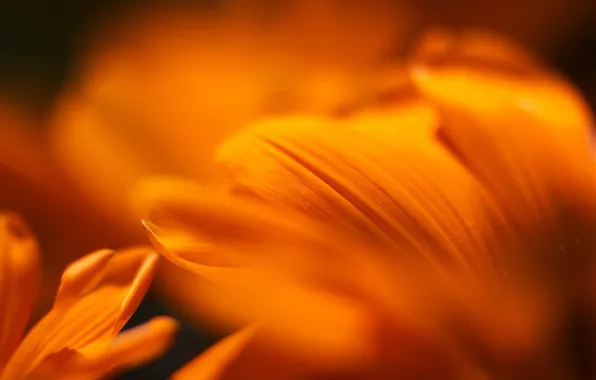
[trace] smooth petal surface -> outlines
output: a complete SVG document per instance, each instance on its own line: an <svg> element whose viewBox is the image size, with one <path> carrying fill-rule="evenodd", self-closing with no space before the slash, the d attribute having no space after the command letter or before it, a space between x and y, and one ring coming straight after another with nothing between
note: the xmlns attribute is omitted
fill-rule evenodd
<svg viewBox="0 0 596 380"><path fill-rule="evenodd" d="M505 105L526 107L536 116L546 122L559 125L586 126L592 122L589 108L576 89L557 73L549 72L540 61L529 53L522 47L502 37L482 31L466 31L458 33L447 30L435 30L427 33L421 40L410 56L409 65L411 76L423 95L466 108L481 111Z"/></svg>
<svg viewBox="0 0 596 380"><path fill-rule="evenodd" d="M62 276L61 283L56 296L56 305L65 304L69 304L84 296L97 288L97 287L104 278L108 265L116 252L109 250L102 250L86 256L70 264L65 270Z"/></svg>
<svg viewBox="0 0 596 380"><path fill-rule="evenodd" d="M136 132L126 131L126 114L112 114L107 110L90 102L81 95L74 93L64 93L56 104L49 131L48 140L56 161L73 182L73 186L78 186L99 209L114 222L130 224L131 218L122 207L127 189L141 177L161 169L154 158L159 149L152 149L150 155L142 142L143 133L139 133L134 139L128 137Z"/></svg>
<svg viewBox="0 0 596 380"><path fill-rule="evenodd" d="M76 273L79 268L88 266L78 262L67 270L66 283L62 290L62 297L57 300L54 307L26 336L5 369L2 379L16 379L28 373L42 363L45 358L66 349L84 354L105 348L121 329L137 307L147 290L153 277L157 256L146 248L137 248L119 252L110 262L101 281L91 278L89 284L96 283L96 288L92 290L83 285L87 293L78 294L79 299L66 301L64 296L68 291L69 282L72 278L71 274ZM102 267L106 251L102 251L87 257L89 265Z"/></svg>
<svg viewBox="0 0 596 380"><path fill-rule="evenodd" d="M29 319L38 289L40 278L38 247L34 237L21 218L13 214L0 213L0 370L4 366L18 345Z"/></svg>

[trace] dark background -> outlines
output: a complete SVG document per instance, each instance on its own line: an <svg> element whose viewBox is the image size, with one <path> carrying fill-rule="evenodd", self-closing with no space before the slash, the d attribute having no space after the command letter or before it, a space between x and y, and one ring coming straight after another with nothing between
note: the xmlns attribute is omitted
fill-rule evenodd
<svg viewBox="0 0 596 380"><path fill-rule="evenodd" d="M96 21L106 17L119 7L139 4L141 1L87 0L36 1L18 0L0 0L0 86L3 92L9 92L13 97L25 99L35 107L42 110L50 104L66 79L76 57L77 48L82 38ZM545 53L546 58L575 82L588 95L591 105L596 105L596 19L593 14L580 14L571 28L566 29L559 42L557 48ZM120 379L163 379L213 342L216 338L207 334L194 331L188 325L184 325L172 349L164 356L150 365L121 376ZM132 326L143 322L156 315L172 314L152 296L148 296L127 326ZM203 5L217 5L215 0L203 0ZM434 6L431 0L428 6ZM541 12L539 6L535 12Z"/></svg>

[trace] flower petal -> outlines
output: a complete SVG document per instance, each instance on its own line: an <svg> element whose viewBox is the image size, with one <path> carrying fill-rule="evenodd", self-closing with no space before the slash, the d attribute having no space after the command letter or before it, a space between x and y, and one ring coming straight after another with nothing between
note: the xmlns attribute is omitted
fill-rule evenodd
<svg viewBox="0 0 596 380"><path fill-rule="evenodd" d="M589 142L589 129L592 119L585 102L574 87L561 77L546 70L520 48L498 37L473 34L453 35L436 33L423 40L411 63L412 77L417 86L439 112L442 122L438 133L445 146L474 174L494 197L515 233L514 237L501 236L503 250L524 254L509 254L509 259L525 260L530 259L534 266L548 267L562 274L562 264L574 261L577 266L586 255L592 240L596 203L594 196L593 162ZM578 253L577 260L567 260L573 252ZM482 40L495 49L482 48ZM582 247L576 247L575 240L580 240Z"/></svg>
<svg viewBox="0 0 596 380"><path fill-rule="evenodd" d="M342 232L325 226L296 213L275 210L265 205L223 194L207 192L199 186L183 182L146 181L145 186L147 190L154 185L154 191L145 193L147 205L154 204L145 225L148 230L150 239L159 252L178 265L211 281L247 270L261 270L277 272L309 283L330 286L339 291L350 294L379 293L389 297L389 290L395 283L392 279L394 273L387 274L385 258Z"/></svg>
<svg viewBox="0 0 596 380"><path fill-rule="evenodd" d="M102 250L85 256L69 265L64 271L59 289L56 298L56 306L65 303L71 303L84 296L95 289L103 279L110 261L116 252L109 250Z"/></svg>
<svg viewBox="0 0 596 380"><path fill-rule="evenodd" d="M170 345L178 325L173 319L166 317L157 317L140 326L136 327L121 334L105 349L101 349L96 352L88 352L84 355L74 350L64 349L45 358L42 363L26 377L31 380L40 379L103 379L117 371L138 366L150 361L163 353Z"/></svg>
<svg viewBox="0 0 596 380"><path fill-rule="evenodd" d="M504 103L516 106L527 103L533 114L547 122L560 125L580 125L585 126L592 121L588 106L575 88L557 74L546 70L538 60L513 42L499 36L480 31L471 31L458 34L448 31L436 30L428 33L424 36L410 58L410 70L412 78L425 96L479 111L497 107Z"/></svg>
<svg viewBox="0 0 596 380"><path fill-rule="evenodd" d="M421 43L421 47L412 59L411 75L418 88L439 112L441 123L438 133L440 141L482 184L494 198L504 218L504 228L494 229L499 243L494 249L500 251L498 266L507 274L504 284L489 299L489 303L478 302L485 310L471 323L490 349L501 352L495 356L503 358L505 352L541 354L557 345L556 338L565 322L565 314L571 307L578 284L578 270L593 258L596 207L593 162L589 140L589 128L592 118L584 101L576 89L563 78L547 70L518 48L503 40L493 36L491 41L482 36L434 34ZM502 305L498 321L489 322L485 315L494 315L495 305Z"/></svg>
<svg viewBox="0 0 596 380"><path fill-rule="evenodd" d="M0 369L4 366L18 345L29 319L38 289L40 274L38 251L37 243L25 223L15 214L0 213L0 345Z"/></svg>
<svg viewBox="0 0 596 380"><path fill-rule="evenodd" d="M121 333L104 349L100 349L96 352L92 352L87 349L85 353L85 360L79 365L80 369L75 366L71 370L93 374L95 378L102 378L116 371L139 366L151 361L166 351L172 342L175 333L178 327L177 322L171 318L167 317L156 317L144 324Z"/></svg>
<svg viewBox="0 0 596 380"><path fill-rule="evenodd" d="M480 267L488 268L492 265L485 241L479 239L488 227L485 210L491 204L475 179L441 147L430 139L411 138L397 127L391 139L352 129L339 129L323 121L314 122L302 120L272 120L255 127L227 142L220 150L219 159L232 177L231 189L236 194L255 197L275 206L298 211L315 219L330 223L378 245L385 245L438 266L457 266L467 271Z"/></svg>
<svg viewBox="0 0 596 380"><path fill-rule="evenodd" d="M4 375L6 379L14 379L27 373L38 365L48 356L64 349L79 351L84 354L88 350L96 351L100 346L106 346L121 329L137 307L147 290L153 277L157 256L148 249L138 248L120 252L109 263L104 277L93 291L80 295L79 300L68 302L56 302L55 306L27 335L6 367ZM101 259L90 258L90 262L101 262ZM101 251L95 254L103 257L106 253Z"/></svg>

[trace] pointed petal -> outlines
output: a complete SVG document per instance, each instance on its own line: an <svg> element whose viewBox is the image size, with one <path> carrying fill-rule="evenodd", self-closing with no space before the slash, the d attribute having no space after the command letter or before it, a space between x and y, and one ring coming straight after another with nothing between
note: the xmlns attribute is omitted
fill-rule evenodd
<svg viewBox="0 0 596 380"><path fill-rule="evenodd" d="M159 252L176 264L209 280L214 281L253 269L273 271L314 284L325 285L350 294L359 293L387 293L393 273L386 272L386 263L381 256L373 253L375 249L363 245L342 232L313 221L299 214L276 210L261 204L227 195L204 191L201 187L182 182L165 184L158 181L151 198L145 198L153 207L145 224L152 242Z"/></svg>
<svg viewBox="0 0 596 380"><path fill-rule="evenodd" d="M117 253L110 261L103 279L97 284L96 288L81 295L76 301L66 302L56 302L55 306L27 335L7 366L4 375L8 379L14 379L27 373L38 365L49 355L67 349L83 352L88 348L94 350L107 345L126 323L140 302L150 285L158 256L145 248L134 248ZM99 252L99 256L104 254Z"/></svg>
<svg viewBox="0 0 596 380"><path fill-rule="evenodd" d="M222 379L221 375L229 364L243 351L253 338L255 331L255 326L245 328L225 338L189 363L171 377L172 380L215 380ZM250 374L245 375L250 376Z"/></svg>
<svg viewBox="0 0 596 380"><path fill-rule="evenodd" d="M69 349L64 349L48 356L27 376L27 380L42 379L102 379L118 371L142 365L154 359L163 353L170 345L177 328L177 322L169 317L157 317L144 324L124 332L115 338L105 349L98 347L95 351L92 346L87 348L85 354Z"/></svg>
<svg viewBox="0 0 596 380"><path fill-rule="evenodd" d="M110 261L116 252L109 250L102 250L97 252L87 255L71 264L65 269L56 298L56 307L62 304L74 302L97 288L100 282L102 281Z"/></svg>
<svg viewBox="0 0 596 380"><path fill-rule="evenodd" d="M23 221L15 214L0 213L0 345L0 369L4 366L18 345L25 328L28 322L32 307L37 293L40 276L38 249L35 239Z"/></svg>
<svg viewBox="0 0 596 380"><path fill-rule="evenodd" d="M70 370L93 374L95 378L103 378L116 371L139 366L150 362L165 352L171 344L178 326L176 321L168 317L156 317L144 324L121 333L105 349L99 348L96 353L89 349L85 349L85 360L77 366L73 366Z"/></svg>

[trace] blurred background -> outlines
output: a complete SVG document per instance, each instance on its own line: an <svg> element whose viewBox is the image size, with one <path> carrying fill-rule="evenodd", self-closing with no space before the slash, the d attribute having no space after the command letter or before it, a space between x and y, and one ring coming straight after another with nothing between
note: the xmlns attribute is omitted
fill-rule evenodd
<svg viewBox="0 0 596 380"><path fill-rule="evenodd" d="M217 176L209 163L213 147L235 129L263 115L304 111L333 114L367 101L397 72L410 44L426 27L440 25L461 28L481 27L513 37L570 78L584 92L593 107L596 103L596 6L594 0L487 0L482 2L471 0L305 0L85 1L66 0L29 2L25 0L0 2L0 130L5 129L0 146L5 155L18 158L7 171L10 182L0 194L0 208L15 208L31 222L42 243L48 298L57 283L61 269L71 258L103 245L118 246L139 241L141 233L123 209L127 188L146 174L182 174L208 183ZM121 377L125 379L164 379L217 338L202 331L200 322L185 326L171 351L158 361ZM138 324L157 314L168 314L188 320L197 320L182 299L162 298L164 289L181 294L192 292L192 280L182 281L184 274L165 267L155 288L128 325ZM41 301L40 311L49 304Z"/></svg>

